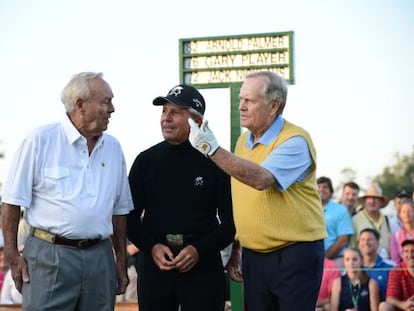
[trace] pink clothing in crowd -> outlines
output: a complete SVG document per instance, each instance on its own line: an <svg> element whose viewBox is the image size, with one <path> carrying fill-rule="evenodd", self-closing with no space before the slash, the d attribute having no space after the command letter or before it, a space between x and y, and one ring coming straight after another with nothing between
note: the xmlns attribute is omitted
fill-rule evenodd
<svg viewBox="0 0 414 311"><path fill-rule="evenodd" d="M3 286L5 276L6 272L0 271L0 293L1 291L1 290Z"/></svg>
<svg viewBox="0 0 414 311"><path fill-rule="evenodd" d="M391 259L397 264L399 264L403 262L402 255L402 251L401 242L407 239L414 239L414 233L406 231L402 226L401 228L396 231L391 237L390 249L391 255Z"/></svg>
<svg viewBox="0 0 414 311"><path fill-rule="evenodd" d="M324 261L322 280L318 297L318 301L329 299L332 287L332 283L336 278L341 276L341 271L339 266L335 261L325 258Z"/></svg>

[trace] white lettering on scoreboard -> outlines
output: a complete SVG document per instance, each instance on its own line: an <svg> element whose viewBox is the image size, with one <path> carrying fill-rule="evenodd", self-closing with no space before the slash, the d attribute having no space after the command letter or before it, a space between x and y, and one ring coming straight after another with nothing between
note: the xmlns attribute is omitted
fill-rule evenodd
<svg viewBox="0 0 414 311"><path fill-rule="evenodd" d="M283 52L265 52L246 54L213 55L207 56L189 57L184 60L184 68L187 69L191 68L194 69L201 69L223 67L244 67L262 65L289 65L289 54L287 50Z"/></svg>
<svg viewBox="0 0 414 311"><path fill-rule="evenodd" d="M202 71L189 73L185 73L184 78L184 84L202 84L225 83L242 82L245 78L248 73L253 72L258 70L256 69L231 69L227 70L218 70ZM276 73L283 77L284 79L288 80L290 79L290 75L289 71L282 67L283 68L262 68L261 70L271 71Z"/></svg>
<svg viewBox="0 0 414 311"><path fill-rule="evenodd" d="M268 36L241 38L215 39L198 40L196 41L194 40L185 44L184 49L184 53L188 54L205 53L223 52L242 51L250 51L267 49L278 49L289 48L289 35L278 35L276 36Z"/></svg>
<svg viewBox="0 0 414 311"><path fill-rule="evenodd" d="M246 75L250 72L265 70L277 73L287 80L293 80L291 68L292 64L292 38L291 40L292 33L280 33L276 34L266 34L252 35L240 37L206 38L183 40L182 51L182 78L184 83L191 84L211 84L240 82L244 81Z"/></svg>

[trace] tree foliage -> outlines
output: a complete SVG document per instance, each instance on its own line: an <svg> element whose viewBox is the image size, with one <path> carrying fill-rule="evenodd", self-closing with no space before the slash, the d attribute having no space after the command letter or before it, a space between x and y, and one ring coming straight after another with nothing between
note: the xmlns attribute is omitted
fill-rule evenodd
<svg viewBox="0 0 414 311"><path fill-rule="evenodd" d="M395 163L391 166L384 168L382 173L374 178L373 181L378 183L381 187L383 191L383 195L389 198L393 198L396 192L403 190L403 189L409 192L412 192L414 188L414 145L412 151L410 155L402 155L398 153L395 154Z"/></svg>

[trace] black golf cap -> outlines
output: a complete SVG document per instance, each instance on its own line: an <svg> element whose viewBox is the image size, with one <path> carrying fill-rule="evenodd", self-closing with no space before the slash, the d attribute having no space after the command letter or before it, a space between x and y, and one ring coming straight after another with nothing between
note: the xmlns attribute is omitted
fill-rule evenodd
<svg viewBox="0 0 414 311"><path fill-rule="evenodd" d="M172 103L172 104L186 108L193 108L204 116L205 108L205 101L203 97L198 90L191 86L183 84L181 84L172 88L165 97L163 96L156 97L153 101L153 105L163 105L167 102Z"/></svg>

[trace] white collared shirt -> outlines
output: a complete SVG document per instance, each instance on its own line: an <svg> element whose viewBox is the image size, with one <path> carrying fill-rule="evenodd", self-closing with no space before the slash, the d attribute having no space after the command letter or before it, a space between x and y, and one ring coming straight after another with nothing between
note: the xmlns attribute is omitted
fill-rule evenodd
<svg viewBox="0 0 414 311"><path fill-rule="evenodd" d="M9 174L4 187L3 202L15 205L26 207L25 213L26 221L32 226L72 239L97 238L107 238L113 233L112 216L128 214L133 208L132 200L127 176L124 156L119 142L113 137L103 132L89 157L87 141L70 122L69 118L65 116L64 120L37 128L27 135L21 144L12 163Z"/></svg>

